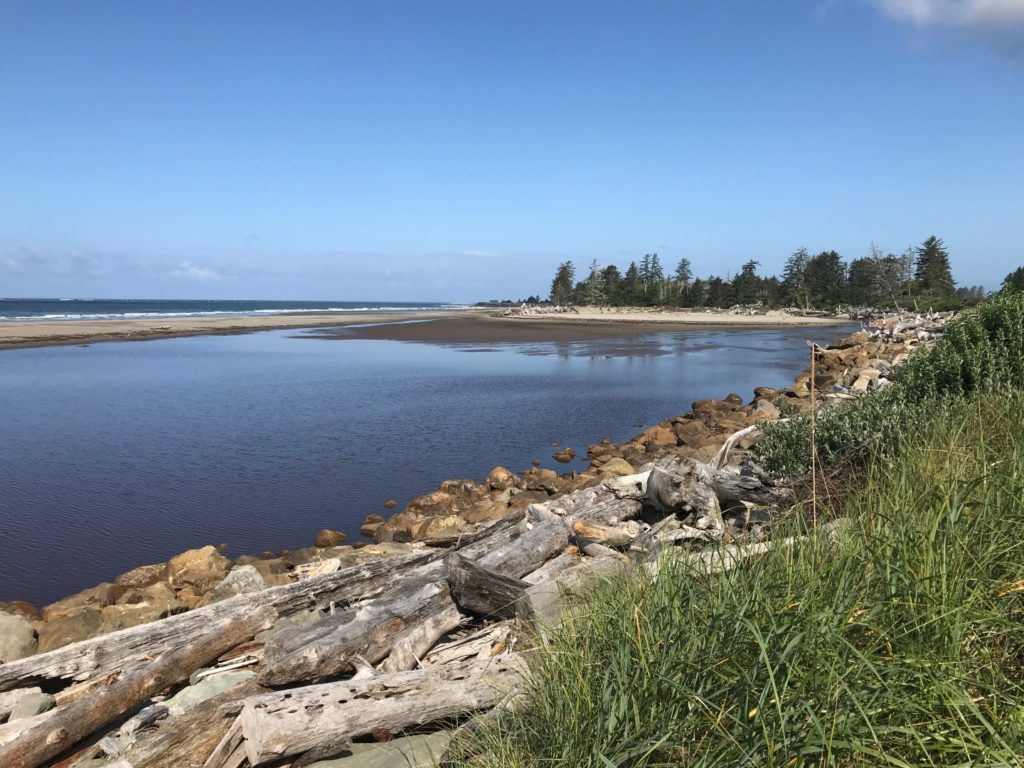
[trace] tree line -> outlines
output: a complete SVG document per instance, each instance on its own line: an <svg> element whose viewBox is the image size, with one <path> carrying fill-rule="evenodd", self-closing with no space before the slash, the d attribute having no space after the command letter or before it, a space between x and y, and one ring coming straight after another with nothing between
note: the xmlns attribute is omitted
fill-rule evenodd
<svg viewBox="0 0 1024 768"><path fill-rule="evenodd" d="M801 247L787 259L781 276L765 276L758 273L759 261L749 259L735 275L694 278L690 260L682 258L671 273L666 272L657 253L646 254L639 264L632 261L623 273L616 265L603 266L592 260L586 276L579 280L572 260L561 263L551 284L550 299L555 304L634 306L724 307L759 304L768 307L794 306L806 309L829 309L840 305L906 307L920 300L935 308L980 300L986 294L981 286L957 288L952 277L949 254L941 239L931 236L916 248L909 248L901 254L884 253L873 244L868 256L847 262L833 249L812 255ZM1020 283L1024 286L1024 269L1018 270Z"/></svg>

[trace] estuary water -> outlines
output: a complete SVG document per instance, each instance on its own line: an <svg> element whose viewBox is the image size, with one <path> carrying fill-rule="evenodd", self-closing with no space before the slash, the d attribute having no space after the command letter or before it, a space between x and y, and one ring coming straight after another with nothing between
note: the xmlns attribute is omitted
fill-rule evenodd
<svg viewBox="0 0 1024 768"><path fill-rule="evenodd" d="M449 477L481 479L497 464L519 472L534 459L561 471L571 468L552 461L552 441L584 453L586 445L606 437L622 441L645 426L688 410L691 400L736 392L748 401L756 385L786 385L807 364L806 338L824 342L843 334L843 328L809 328L785 330L687 330L596 342L462 346L351 339L327 341L313 332L273 331L247 334L0 351L0 600L21 599L42 605L145 563L162 561L187 548L225 543L229 555L309 546L320 527L344 531L355 541L367 513L388 514L383 501L394 498L400 506Z"/></svg>

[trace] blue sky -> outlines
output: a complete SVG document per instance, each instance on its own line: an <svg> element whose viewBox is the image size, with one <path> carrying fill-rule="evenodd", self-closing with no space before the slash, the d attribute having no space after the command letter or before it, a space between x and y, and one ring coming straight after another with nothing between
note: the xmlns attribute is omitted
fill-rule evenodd
<svg viewBox="0 0 1024 768"><path fill-rule="evenodd" d="M1024 0L717 0L713 2L254 2L97 3L0 0L0 296L469 300L546 293L559 260L625 264L653 250L670 266L686 255L699 275L726 273L752 257L773 273L795 248L838 249L847 259L866 255L872 242L896 252L934 233L946 239L959 283L995 286L1024 256Z"/></svg>

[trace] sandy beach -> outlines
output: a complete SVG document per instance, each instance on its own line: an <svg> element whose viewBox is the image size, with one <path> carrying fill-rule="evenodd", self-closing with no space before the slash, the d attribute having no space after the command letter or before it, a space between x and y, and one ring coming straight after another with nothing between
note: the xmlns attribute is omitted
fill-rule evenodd
<svg viewBox="0 0 1024 768"><path fill-rule="evenodd" d="M469 310L438 312L397 312L307 313L233 317L211 317L79 320L38 322L12 321L0 323L0 349L55 345L87 344L108 341L134 341L200 335L232 334L266 330L317 328L338 328L338 333L324 332L319 338L358 338L447 343L507 343L542 341L582 341L601 338L632 337L679 327L777 328L844 324L849 321L831 318L803 318L775 311L762 315L748 316L706 311L699 312L582 308L577 313L516 316L497 316L492 312Z"/></svg>

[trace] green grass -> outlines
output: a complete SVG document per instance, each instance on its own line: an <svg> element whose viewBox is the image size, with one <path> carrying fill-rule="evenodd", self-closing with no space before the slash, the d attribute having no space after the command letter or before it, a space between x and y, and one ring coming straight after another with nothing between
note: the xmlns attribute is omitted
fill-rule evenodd
<svg viewBox="0 0 1024 768"><path fill-rule="evenodd" d="M950 323L945 334L930 350L915 352L899 370L894 383L874 395L824 410L819 414L816 431L817 457L824 466L864 465L872 458L890 451L899 442L899 436L954 400L973 397L977 393L1018 391L1024 388L1024 297L1023 293L999 295L962 314ZM768 437L753 448L756 458L765 469L778 476L791 476L807 472L810 465L810 423L808 417L798 417L784 423L765 427Z"/></svg>
<svg viewBox="0 0 1024 768"><path fill-rule="evenodd" d="M802 516L794 514L789 534L810 536L806 543L753 558L731 573L702 576L666 560L657 578L636 574L596 585L587 603L533 656L533 679L524 706L467 742L462 765L479 767L580 766L971 766L1024 764L1024 491L1024 399L1013 394L950 400L952 404L895 435L887 457L877 455L842 508L849 522L837 540L800 528Z"/></svg>

